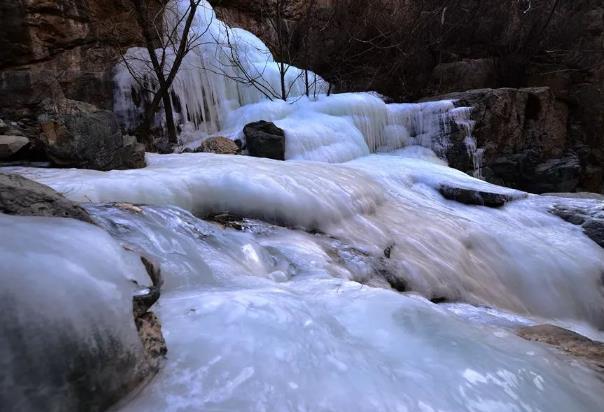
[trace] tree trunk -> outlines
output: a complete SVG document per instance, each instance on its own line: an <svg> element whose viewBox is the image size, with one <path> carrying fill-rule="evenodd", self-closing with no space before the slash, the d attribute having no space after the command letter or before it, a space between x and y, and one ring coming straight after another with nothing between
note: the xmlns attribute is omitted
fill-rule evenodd
<svg viewBox="0 0 604 412"><path fill-rule="evenodd" d="M168 137L168 142L176 144L178 141L176 128L174 120L173 112L173 108L169 91L164 92L162 97L165 115L166 121L166 126Z"/></svg>

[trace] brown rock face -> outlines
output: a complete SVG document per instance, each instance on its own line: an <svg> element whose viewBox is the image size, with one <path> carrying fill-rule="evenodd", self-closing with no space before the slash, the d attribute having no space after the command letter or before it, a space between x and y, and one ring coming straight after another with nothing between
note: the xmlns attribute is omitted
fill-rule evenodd
<svg viewBox="0 0 604 412"><path fill-rule="evenodd" d="M0 27L0 111L11 117L18 118L31 115L38 103L44 99L65 97L94 104L102 108L112 109L112 68L117 60L116 47L138 43L137 33L131 29L137 25L130 15L126 1L72 0L47 1L43 0L22 0L18 1L0 0L0 14L4 23Z"/></svg>
<svg viewBox="0 0 604 412"><path fill-rule="evenodd" d="M567 129L568 106L557 100L548 87L515 89L511 88L493 89L481 89L447 94L428 99L449 99L456 100L456 105L473 107L471 117L475 124L473 134L479 147L484 148L482 174L488 181L536 193L551 192L567 192L574 191L582 187L581 176L587 172L586 165L581 162L580 154L574 148ZM473 167L472 161L467 152L464 141L465 131L454 130L450 138L452 145L448 151L447 156L451 166L464 171L470 171ZM597 191L599 186L583 187L589 191Z"/></svg>

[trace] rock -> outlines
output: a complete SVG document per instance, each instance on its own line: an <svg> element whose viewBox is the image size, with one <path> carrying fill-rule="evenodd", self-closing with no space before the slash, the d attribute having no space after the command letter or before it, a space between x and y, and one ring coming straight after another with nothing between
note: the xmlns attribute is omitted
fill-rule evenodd
<svg viewBox="0 0 604 412"><path fill-rule="evenodd" d="M519 336L527 340L545 343L553 346L569 354L586 360L600 372L604 372L604 343L598 342L576 333L553 325L545 324L534 326L521 328L516 332Z"/></svg>
<svg viewBox="0 0 604 412"><path fill-rule="evenodd" d="M86 211L77 204L66 199L51 188L18 175L0 173L0 212L7 214L25 216L47 216L72 218L92 223L92 220Z"/></svg>
<svg viewBox="0 0 604 412"><path fill-rule="evenodd" d="M202 142L201 146L200 146L193 151L200 152L220 154L236 154L241 150L233 140L223 137L210 137Z"/></svg>
<svg viewBox="0 0 604 412"><path fill-rule="evenodd" d="M9 135L0 135L0 160L5 160L15 156L19 151L29 144L29 139L25 137L21 136Z"/></svg>
<svg viewBox="0 0 604 412"><path fill-rule="evenodd" d="M104 170L138 168L145 166L144 157L144 146L137 143L135 137L122 135L116 116L110 111L100 110L93 106L82 102L65 100L56 105L47 101L45 113L39 116L40 125L42 132L40 138L43 144L47 155L56 166Z"/></svg>
<svg viewBox="0 0 604 412"><path fill-rule="evenodd" d="M151 370L155 372L159 370L167 352L167 346L161 330L161 323L155 314L151 312L146 312L135 319L135 323L144 348L148 364Z"/></svg>
<svg viewBox="0 0 604 412"><path fill-rule="evenodd" d="M604 248L604 202L596 200L581 206L574 204L569 205L563 204L555 204L550 211L552 213L568 222L582 227L584 233L596 243Z"/></svg>
<svg viewBox="0 0 604 412"><path fill-rule="evenodd" d="M491 89L481 89L447 94L424 100L447 99L455 100L456 106L473 107L471 117L475 124L473 135L479 148L483 148L483 173L487 181L502 185L536 193L555 191L574 191L579 187L584 170L578 155L568 148L570 144L567 128L568 107L557 101L548 87L516 89L511 88ZM466 131L453 126L449 138L451 144L447 151L447 157L451 166L466 172L474 168L465 146Z"/></svg>
<svg viewBox="0 0 604 412"><path fill-rule="evenodd" d="M445 199L452 200L469 205L477 205L491 207L495 208L500 207L511 201L521 199L527 197L527 193L517 192L502 193L490 192L466 188L447 186L449 185L439 185L438 190Z"/></svg>
<svg viewBox="0 0 604 412"><path fill-rule="evenodd" d="M496 59L465 59L460 61L439 64L434 68L432 73L433 81L441 86L441 92L447 93L456 91L497 87Z"/></svg>
<svg viewBox="0 0 604 412"><path fill-rule="evenodd" d="M268 158L278 160L285 160L285 135L283 130L277 127L274 123L263 121L251 123L244 127L244 134L246 139L247 149L250 156Z"/></svg>
<svg viewBox="0 0 604 412"><path fill-rule="evenodd" d="M535 167L533 176L530 183L531 191L539 193L554 191L570 192L577 188L580 180L581 170L581 165L578 157L573 153L568 153L565 157L557 159L552 159L540 164Z"/></svg>

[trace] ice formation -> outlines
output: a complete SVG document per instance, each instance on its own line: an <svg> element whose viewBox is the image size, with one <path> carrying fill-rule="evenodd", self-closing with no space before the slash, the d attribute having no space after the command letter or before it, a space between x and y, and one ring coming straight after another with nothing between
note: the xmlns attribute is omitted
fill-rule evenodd
<svg viewBox="0 0 604 412"><path fill-rule="evenodd" d="M461 306L441 307L419 297L364 286L359 283L333 278L359 264L353 260L344 262L325 249L318 236L250 221L249 230L241 232L205 222L177 208L145 207L143 213L136 214L109 206L96 206L88 209L102 225L125 243L159 259L166 282L158 308L171 352L166 366L152 384L122 409L126 411L227 410L340 410L368 411L403 410L500 411L558 410L599 411L602 384L592 373L533 343L524 342L510 331L517 325L533 324L532 320L491 310L474 310ZM473 324L465 321L467 313L474 318Z"/></svg>
<svg viewBox="0 0 604 412"><path fill-rule="evenodd" d="M241 131L246 123L260 120L273 121L286 132L286 158L334 162L343 162L378 151L387 151L410 145L420 145L431 148L443 158L449 145L447 138L452 123L466 131L466 145L479 177L481 150L477 148L471 134L472 126L469 108L456 108L453 101L440 101L410 104L386 104L378 95L366 93L342 94L327 96L327 83L316 74L291 66L287 66L285 82L287 101L281 99L279 66L265 44L253 34L242 29L231 28L219 20L209 4L202 1L193 26L192 37L199 37L198 44L185 58L172 87L172 94L181 130L180 140L182 144L194 145L209 135L218 134L241 138ZM124 58L129 62L129 68L123 63L117 66L115 77L114 109L126 129L134 129L141 118L145 92L139 83L145 83L145 89L153 89L154 75L150 69L146 48L132 48ZM167 14L166 27L178 27L178 16L186 12L189 1L176 1L174 10ZM167 58L169 68L174 57L169 48ZM311 79L307 88L306 75ZM161 114L156 122L162 124Z"/></svg>
<svg viewBox="0 0 604 412"><path fill-rule="evenodd" d="M412 289L430 298L442 298L496 306L519 312L560 319L567 318L586 322L598 327L604 326L604 291L600 281L604 269L604 252L577 228L546 212L555 199L536 197L514 202L500 210L459 204L442 198L436 189L442 184L507 193L514 191L488 184L445 166L436 158L429 159L428 149L415 147L390 154L370 155L339 165L304 161L281 162L248 157L199 154L148 155L149 168L139 170L103 172L75 170L19 169L20 173L46 184L78 201L105 202L116 201L182 207L200 216L223 211L298 228L319 230L343 240L375 256L381 256L385 248L391 246L396 275Z"/></svg>
<svg viewBox="0 0 604 412"><path fill-rule="evenodd" d="M319 78L308 98L298 68L289 68L291 100L270 100L257 88L231 80L249 73L264 88L278 88L278 65L260 39L240 29L232 29L220 22L206 1L194 24L204 43L187 57L172 89L178 103L183 145L216 133L239 138L244 124L258 120L271 120L286 131L286 162L246 157L203 154L148 155L146 169L104 172L90 170L13 168L2 171L18 173L48 185L86 206L100 225L130 249L152 256L160 263L165 282L156 310L161 319L170 354L163 370L143 391L119 407L126 411L182 410L393 411L600 411L603 400L603 383L589 370L562 355L516 337L512 330L521 324L556 323L601 339L604 326L604 251L574 226L547 212L554 203L590 201L529 196L498 209L466 205L442 198L437 188L444 185L516 195L516 191L489 184L448 167L444 159L452 126L464 130L465 142L479 177L481 152L473 139L469 108L459 108L451 101L390 105L371 93L324 95L326 84ZM12 292L23 286L23 280L41 272L53 275L25 285L29 288L52 288L51 279L82 278L81 283L68 284L75 293L59 295L47 315L97 319L98 325L130 342L133 327L123 321L131 309L129 276L142 274L140 264L97 228L64 219L11 218L0 215L1 228L14 235L0 256L14 268ZM116 71L116 111L126 126L135 124L140 108L132 103L142 96L123 66ZM237 231L198 218L221 211L247 218L244 231ZM118 208L110 202L146 204L140 212ZM129 53L144 60L146 51L132 48ZM231 52L240 57L240 68L232 67ZM92 307L111 307L106 318ZM81 312L82 292L91 297ZM81 324L83 339L89 330ZM22 251L38 251L25 257Z"/></svg>

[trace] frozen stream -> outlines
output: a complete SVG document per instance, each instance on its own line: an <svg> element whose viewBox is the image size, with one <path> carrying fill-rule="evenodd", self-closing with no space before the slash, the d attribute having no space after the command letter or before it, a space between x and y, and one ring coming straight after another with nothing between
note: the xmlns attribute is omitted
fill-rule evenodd
<svg viewBox="0 0 604 412"><path fill-rule="evenodd" d="M604 383L592 371L554 351L514 336L512 328L540 320L572 325L598 338L604 321L602 275L604 271L604 252L577 228L546 212L555 198L529 197L499 209L463 205L443 199L434 188L443 183L509 192L450 169L423 148L411 148L388 155L372 155L341 165L307 162L282 162L244 157L200 154L149 156L150 167L140 170L105 172L73 170L11 169L51 186L75 200L98 202L128 202L154 204L139 212L106 205L89 206L89 211L114 237L135 250L155 257L161 264L165 283L157 309L170 351L164 369L146 388L120 407L124 410L151 411L220 410L363 411L385 410L556 411L601 411ZM174 204L200 216L223 211L277 223L282 227L248 219L243 232L202 221ZM474 306L433 304L424 296L499 308L486 310ZM412 293L400 293L389 288L388 278L400 279Z"/></svg>

